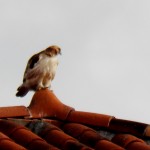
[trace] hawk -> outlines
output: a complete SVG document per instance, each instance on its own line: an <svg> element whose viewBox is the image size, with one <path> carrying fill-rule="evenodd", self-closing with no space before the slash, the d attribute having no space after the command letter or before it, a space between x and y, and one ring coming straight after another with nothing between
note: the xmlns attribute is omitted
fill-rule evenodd
<svg viewBox="0 0 150 150"><path fill-rule="evenodd" d="M54 79L56 71L58 64L58 55L61 54L61 49L57 46L53 45L38 53L32 56L29 60L27 64L26 71L25 69L23 81L22 85L18 87L16 95L17 96L23 97L24 96L31 90L36 91L41 89L48 88L51 86L51 81Z"/></svg>

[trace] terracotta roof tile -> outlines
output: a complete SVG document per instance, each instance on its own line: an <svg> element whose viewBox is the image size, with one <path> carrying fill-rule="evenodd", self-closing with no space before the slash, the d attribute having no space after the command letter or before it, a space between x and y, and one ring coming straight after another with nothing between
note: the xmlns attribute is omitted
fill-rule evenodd
<svg viewBox="0 0 150 150"><path fill-rule="evenodd" d="M0 107L0 118L13 117L19 117L24 116L22 117L26 116L29 116L30 115L27 108L24 106L14 106L10 107Z"/></svg>
<svg viewBox="0 0 150 150"><path fill-rule="evenodd" d="M63 126L63 130L68 134L72 136L77 139L83 143L88 145L92 147L95 147L96 143L100 140L104 139L105 138L101 137L99 133L92 129L86 126L80 124L74 123L68 123Z"/></svg>
<svg viewBox="0 0 150 150"><path fill-rule="evenodd" d="M133 149L138 150L150 150L150 146L149 146L142 140L132 135L126 134L119 134L115 136L112 140L113 142L127 149L128 150L135 150Z"/></svg>
<svg viewBox="0 0 150 150"><path fill-rule="evenodd" d="M106 127L109 126L109 123L113 117L108 115L99 114L93 113L76 111L72 108L66 105L62 104L58 98L54 95L55 94L47 89L45 90L41 90L36 92L34 95L29 107L28 107L31 113L31 117L34 118L49 117L53 117L62 120L68 120L66 121L81 123L90 125L88 124L90 124L94 126L102 126ZM46 104L48 105L45 105Z"/></svg>
<svg viewBox="0 0 150 150"><path fill-rule="evenodd" d="M150 137L150 125L146 125L148 126L146 127L143 135L147 137Z"/></svg>
<svg viewBox="0 0 150 150"><path fill-rule="evenodd" d="M83 147L88 148L88 147L80 143L74 138L65 133L59 128L51 124L45 122L38 121L34 122L31 122L28 126L29 130L30 129L37 134L43 138L49 143L61 149L64 149L64 147L68 147L73 146L79 149L83 148L85 148ZM91 149L90 147L89 150Z"/></svg>
<svg viewBox="0 0 150 150"><path fill-rule="evenodd" d="M52 91L45 89L36 92L33 97L31 102L28 108L22 106L4 107L0 107L0 150L26 150L24 149L32 150L60 150L58 149L67 150L119 150L150 150L150 125L143 123L136 122L127 120L119 119L109 115L100 114L87 112L77 111L73 108L64 104L56 97Z"/></svg>
<svg viewBox="0 0 150 150"><path fill-rule="evenodd" d="M32 146L34 150L36 148L43 150L41 149L45 148L46 150L51 148L52 147L41 138L35 134L33 133L28 129L23 126L17 124L11 121L5 120L0 120L0 131L7 135L8 136L19 144L27 148L27 149L31 149L32 150Z"/></svg>
<svg viewBox="0 0 150 150"><path fill-rule="evenodd" d="M93 113L86 112L76 111L71 111L71 112L66 120L70 122L74 122L78 123L85 124L93 126L97 126L108 127L110 122L113 117L108 115Z"/></svg>
<svg viewBox="0 0 150 150"><path fill-rule="evenodd" d="M31 113L31 116L29 117L36 118L51 117L55 117L61 120L65 120L70 112L75 109L73 109L73 108L63 104L54 94L53 92L48 90L49 89L44 89L46 90L40 90L35 93L29 106L30 107L28 107Z"/></svg>
<svg viewBox="0 0 150 150"><path fill-rule="evenodd" d="M80 124L70 123L69 124L65 124L63 128L65 132L79 140L81 142L95 149L107 149L111 147L112 149L117 148L118 150L122 150L124 149L119 146L106 139L99 134L99 133L92 129L86 126ZM108 146L109 144L110 146L110 147ZM106 143L108 144L105 144ZM105 147L107 148L104 148Z"/></svg>
<svg viewBox="0 0 150 150"><path fill-rule="evenodd" d="M120 132L129 133L139 136L144 136L148 135L147 136L149 135L149 130L148 132L149 128L149 125L143 123L128 121L129 120L125 120L113 118L110 122L110 124L108 128L111 130L115 130L116 132Z"/></svg>
<svg viewBox="0 0 150 150"><path fill-rule="evenodd" d="M17 144L13 141L7 136L0 132L0 149L3 150L28 150L26 148L22 147L22 146Z"/></svg>
<svg viewBox="0 0 150 150"><path fill-rule="evenodd" d="M102 140L98 142L95 148L97 150L125 150L125 149L109 141L105 140Z"/></svg>

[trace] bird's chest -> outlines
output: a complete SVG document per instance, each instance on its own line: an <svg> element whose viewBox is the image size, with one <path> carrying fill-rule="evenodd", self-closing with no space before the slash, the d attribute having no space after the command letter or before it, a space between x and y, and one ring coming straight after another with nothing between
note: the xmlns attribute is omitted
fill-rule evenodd
<svg viewBox="0 0 150 150"><path fill-rule="evenodd" d="M55 73L58 63L58 61L57 57L46 57L42 59L41 59L40 63L40 67L43 72L46 72Z"/></svg>

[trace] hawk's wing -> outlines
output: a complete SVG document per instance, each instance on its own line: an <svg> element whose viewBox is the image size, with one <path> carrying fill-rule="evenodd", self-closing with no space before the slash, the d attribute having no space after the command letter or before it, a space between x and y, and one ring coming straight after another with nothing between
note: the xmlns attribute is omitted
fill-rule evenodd
<svg viewBox="0 0 150 150"><path fill-rule="evenodd" d="M27 64L27 66L24 73L23 83L22 85L18 87L17 91L16 96L21 96L21 97L26 95L30 89L30 87L26 86L25 87L25 82L28 80L30 83L35 81L33 80L39 76L36 75L38 75L42 72L39 70L39 66L38 63L40 59L40 57L41 51L40 53L33 55L29 60Z"/></svg>
<svg viewBox="0 0 150 150"><path fill-rule="evenodd" d="M31 57L28 62L27 65L26 69L25 69L23 81L24 82L27 80L25 79L30 79L35 77L37 75L37 71L34 69L38 62L40 58L40 54L44 51L41 52L36 54Z"/></svg>

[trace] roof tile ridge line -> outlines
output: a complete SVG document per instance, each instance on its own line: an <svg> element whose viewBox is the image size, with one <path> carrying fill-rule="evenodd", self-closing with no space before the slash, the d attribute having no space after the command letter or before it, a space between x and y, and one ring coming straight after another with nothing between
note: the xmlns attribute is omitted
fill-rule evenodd
<svg viewBox="0 0 150 150"><path fill-rule="evenodd" d="M114 118L114 116L107 115L103 114L94 113L81 111L75 111L75 109L62 103L56 96L54 93L47 89L43 90L36 91L29 106L28 107L33 117L33 118L50 117L55 117L58 119L71 122L83 123L89 125L97 126L101 126L108 127L109 124L112 118ZM88 118L92 116L93 120L91 123L91 119ZM46 103L47 105L44 104Z"/></svg>
<svg viewBox="0 0 150 150"><path fill-rule="evenodd" d="M22 117L29 116L29 112L27 111L27 107L23 105L17 105L13 106L8 106L0 107L0 113L1 111L0 116L0 118L15 117Z"/></svg>
<svg viewBox="0 0 150 150"><path fill-rule="evenodd" d="M84 112L76 111L72 108L70 108L70 107L65 105L56 97L54 93L48 90L43 90L35 93L36 97L34 100L34 105L36 100L36 107L37 105L39 109L37 112L37 107L35 108L34 109L35 112L38 117L38 118L45 117L45 115L40 116L40 111L44 111L41 113L45 113L45 111L44 107L38 106L39 102L42 102L42 105L45 106L43 102L44 99L43 98L47 99L46 102L51 102L49 103L50 105L52 100L56 101L56 103L54 102L51 104L55 105L54 107L52 106L53 111L49 113L49 109L46 105L48 116L53 117L55 117L62 120L70 122L83 123L87 124L88 125L99 126L110 127L113 120L117 120L116 118L111 116L93 113L88 112ZM95 121L94 123L89 120L88 117L90 114L90 117L96 117ZM56 109L59 103L60 107L61 110ZM65 115L62 116L62 111L65 111ZM32 112L32 107L31 109L31 114ZM68 109L67 110L67 111L64 110ZM37 99L38 101L37 103ZM69 107L69 109L67 108ZM133 122L132 120L131 122Z"/></svg>
<svg viewBox="0 0 150 150"><path fill-rule="evenodd" d="M150 137L150 125L145 123L135 121L123 119L115 118L114 117L111 121L109 127L108 125L108 129L110 129L112 131L118 131L116 132L120 131L118 132L122 131L121 132L130 134L140 137L138 136L143 137ZM123 127L126 126L126 128Z"/></svg>
<svg viewBox="0 0 150 150"><path fill-rule="evenodd" d="M68 115L65 121L67 121L73 123L79 123L84 124L88 126L103 127L109 127L110 123L113 118L116 118L113 116L107 115L98 113L90 112L81 111L71 110ZM95 121L91 122L91 119L90 119L86 116L89 116L95 119L93 120Z"/></svg>

